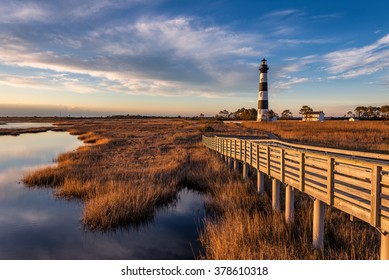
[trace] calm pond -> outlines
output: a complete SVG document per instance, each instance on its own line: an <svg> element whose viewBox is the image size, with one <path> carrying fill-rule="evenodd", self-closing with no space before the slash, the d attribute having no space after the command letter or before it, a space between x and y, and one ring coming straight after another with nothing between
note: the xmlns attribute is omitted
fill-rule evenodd
<svg viewBox="0 0 389 280"><path fill-rule="evenodd" d="M28 128L45 127L51 127L54 125L51 123L1 123L0 121L0 129L24 129Z"/></svg>
<svg viewBox="0 0 389 280"><path fill-rule="evenodd" d="M46 132L37 134L23 134L17 137L11 136L0 136L0 259L150 259L192 259L197 257L200 247L198 236L198 232L204 213L203 199L199 194L185 190L180 192L178 201L168 207L159 210L150 224L136 228L128 228L104 232L87 230L81 222L82 212L82 202L77 200L64 200L55 198L52 188L28 188L20 182L25 173L36 168L51 164L60 153L73 150L83 144L76 137L63 132Z"/></svg>

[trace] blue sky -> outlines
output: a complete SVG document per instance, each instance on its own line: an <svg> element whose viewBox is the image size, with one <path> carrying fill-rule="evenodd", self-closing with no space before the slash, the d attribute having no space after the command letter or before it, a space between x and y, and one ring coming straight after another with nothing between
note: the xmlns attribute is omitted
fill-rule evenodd
<svg viewBox="0 0 389 280"><path fill-rule="evenodd" d="M213 115L223 109L234 111L242 107L251 108L256 106L259 74L258 67L263 56L269 61L269 107L279 113L288 108L297 116L302 105L307 105L316 110L323 110L327 116L342 115L360 105L384 105L389 103L389 1L308 1L302 0L276 1L245 1L125 0L110 1L74 0L43 1L37 0L11 1L0 0L0 115L88 115L133 114L174 115L192 116L200 114Z"/></svg>

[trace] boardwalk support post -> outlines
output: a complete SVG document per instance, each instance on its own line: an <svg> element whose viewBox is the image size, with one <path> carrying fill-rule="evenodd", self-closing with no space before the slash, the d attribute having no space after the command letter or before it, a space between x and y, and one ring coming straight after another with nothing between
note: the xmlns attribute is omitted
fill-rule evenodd
<svg viewBox="0 0 389 280"><path fill-rule="evenodd" d="M238 173L239 171L239 161L236 159L234 159L234 164L233 162L234 166L234 172Z"/></svg>
<svg viewBox="0 0 389 280"><path fill-rule="evenodd" d="M243 179L247 179L248 177L248 169L249 171L248 167L249 167L247 163L245 161L243 164Z"/></svg>
<svg viewBox="0 0 389 280"><path fill-rule="evenodd" d="M325 203L319 200L320 199L316 199L314 200L313 219L313 246L315 249L322 250L324 246L324 225L325 207Z"/></svg>
<svg viewBox="0 0 389 280"><path fill-rule="evenodd" d="M295 214L294 207L294 191L292 187L288 185L287 187L286 185L286 190L285 209L285 219L287 224L291 224L294 223Z"/></svg>
<svg viewBox="0 0 389 280"><path fill-rule="evenodd" d="M389 260L389 234L387 233L382 233L381 236L381 242L380 255L380 259L383 260Z"/></svg>
<svg viewBox="0 0 389 280"><path fill-rule="evenodd" d="M264 182L265 178L264 173L259 171L258 169L257 174L257 190L259 194L264 194L265 192Z"/></svg>
<svg viewBox="0 0 389 280"><path fill-rule="evenodd" d="M280 209L280 181L277 181L279 180L273 178L272 181L272 206L273 210L279 211Z"/></svg>
<svg viewBox="0 0 389 280"><path fill-rule="evenodd" d="M234 159L230 157L229 160L229 168L232 169L234 164Z"/></svg>

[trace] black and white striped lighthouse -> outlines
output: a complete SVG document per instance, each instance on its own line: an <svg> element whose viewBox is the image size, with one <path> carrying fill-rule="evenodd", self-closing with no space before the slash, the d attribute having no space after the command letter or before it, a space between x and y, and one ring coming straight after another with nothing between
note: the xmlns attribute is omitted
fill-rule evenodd
<svg viewBox="0 0 389 280"><path fill-rule="evenodd" d="M263 58L261 64L259 68L260 74L259 82L258 103L258 108L257 121L267 121L268 119L268 91L267 76L267 72L269 69L268 65L267 67L267 62L265 58Z"/></svg>

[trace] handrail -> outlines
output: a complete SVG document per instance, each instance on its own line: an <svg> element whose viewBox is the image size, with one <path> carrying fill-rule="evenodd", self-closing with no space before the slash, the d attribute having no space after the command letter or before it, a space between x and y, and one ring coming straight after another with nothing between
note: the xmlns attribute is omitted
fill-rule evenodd
<svg viewBox="0 0 389 280"><path fill-rule="evenodd" d="M279 140L275 139L256 139L254 137L250 138L245 139L265 144L268 143L276 143L290 147L293 147L301 149L306 149L315 151L324 152L343 155L347 155L356 157L369 158L375 160L380 160L389 161L389 154L384 154L368 152L357 151L341 149L324 147L315 146L309 145L297 144ZM226 139L235 139L240 140L240 137L227 137L213 136L216 137Z"/></svg>
<svg viewBox="0 0 389 280"><path fill-rule="evenodd" d="M279 140L250 139L237 137L203 136L202 140L205 146L230 159L241 162L246 166L250 166L258 171L258 176L263 173L293 189L301 191L321 202L336 208L357 218L368 223L378 229L386 239L387 253L389 250L389 155L329 148L321 148L313 146L294 144Z"/></svg>

